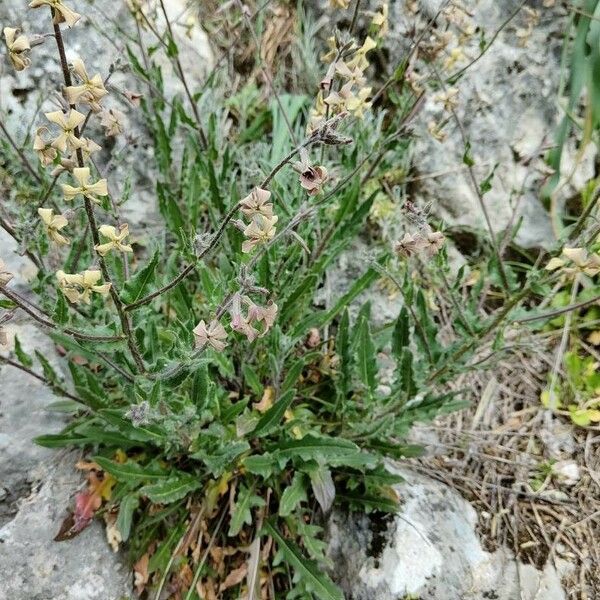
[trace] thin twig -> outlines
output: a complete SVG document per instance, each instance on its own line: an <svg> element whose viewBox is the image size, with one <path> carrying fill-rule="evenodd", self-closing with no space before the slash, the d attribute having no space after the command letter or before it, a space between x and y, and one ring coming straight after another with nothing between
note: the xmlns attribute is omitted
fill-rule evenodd
<svg viewBox="0 0 600 600"><path fill-rule="evenodd" d="M75 396L57 384L50 381L29 368L7 357L0 355L0 362L20 370L26 373L32 377L40 381L62 396L66 397L83 404L85 403L79 398Z"/></svg>
<svg viewBox="0 0 600 600"><path fill-rule="evenodd" d="M179 58L178 52L176 52L174 57L175 63L179 72L179 76L190 104L192 108L198 131L203 149L208 148L208 141L202 126L202 122L198 111L197 104L190 91L184 71ZM159 0L162 12L164 16L171 41L175 45L175 40L168 15L163 0Z"/></svg>

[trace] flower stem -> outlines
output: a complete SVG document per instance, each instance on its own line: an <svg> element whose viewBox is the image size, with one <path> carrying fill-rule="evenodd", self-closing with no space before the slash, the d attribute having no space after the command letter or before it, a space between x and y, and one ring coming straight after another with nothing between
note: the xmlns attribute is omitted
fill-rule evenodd
<svg viewBox="0 0 600 600"><path fill-rule="evenodd" d="M125 334L130 352L139 372L146 373L144 362L134 336L129 318L125 312L123 303L111 277L105 261L102 256L98 256L99 265L105 282L110 283L110 294L118 314L123 332ZM54 29L56 42L59 54L64 81L66 86L71 86L72 82L70 72L68 66L60 25L55 22ZM100 238L92 201L88 198L84 196L84 205L92 236L94 246L100 245ZM76 152L79 167L84 167L83 153L79 147ZM75 133L76 137L80 137L79 129L75 129Z"/></svg>

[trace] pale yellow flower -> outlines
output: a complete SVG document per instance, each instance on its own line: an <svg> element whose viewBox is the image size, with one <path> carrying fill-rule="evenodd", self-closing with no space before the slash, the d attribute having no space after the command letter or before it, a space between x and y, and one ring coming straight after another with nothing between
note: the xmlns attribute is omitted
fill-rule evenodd
<svg viewBox="0 0 600 600"><path fill-rule="evenodd" d="M45 137L51 135L47 127L41 127L36 130L34 138L33 149L38 155L41 164L45 167L53 163L58 154L56 149L52 146L50 142L45 140Z"/></svg>
<svg viewBox="0 0 600 600"><path fill-rule="evenodd" d="M367 53L377 47L377 42L368 35L363 44L355 53L351 60L346 63L350 69L358 68L360 71L364 71L368 68L369 64L368 60L366 57Z"/></svg>
<svg viewBox="0 0 600 600"><path fill-rule="evenodd" d="M16 71L21 71L30 66L31 60L26 54L31 48L28 38L24 35L20 34L19 30L15 28L5 27L3 31L4 36L8 50L9 57Z"/></svg>
<svg viewBox="0 0 600 600"><path fill-rule="evenodd" d="M563 248L562 255L566 258L552 258L546 266L545 269L550 271L560 269L567 275L574 275L578 273L582 273L588 276L592 277L600 273L600 256L597 254L590 254L583 248Z"/></svg>
<svg viewBox="0 0 600 600"><path fill-rule="evenodd" d="M251 217L258 214L268 218L273 217L273 205L269 201L271 195L270 191L257 187L252 190L250 194L240 201L240 209L246 216Z"/></svg>
<svg viewBox="0 0 600 600"><path fill-rule="evenodd" d="M371 96L372 90L371 86L360 89L356 95L352 95L346 102L346 107L348 111L352 112L355 117L362 119L364 116L364 111L370 108L372 103L367 99Z"/></svg>
<svg viewBox="0 0 600 600"><path fill-rule="evenodd" d="M13 274L7 271L7 267L2 259L0 259L0 286L4 286L8 283L13 279Z"/></svg>
<svg viewBox="0 0 600 600"><path fill-rule="evenodd" d="M388 3L384 2L381 7L379 11L374 14L372 20L372 25L378 29L377 33L379 37L385 37L388 32L389 28L388 17L389 19L389 12Z"/></svg>
<svg viewBox="0 0 600 600"><path fill-rule="evenodd" d="M122 134L124 131L124 123L125 115L120 111L116 109L108 109L101 112L101 124L105 129L105 136L116 136Z"/></svg>
<svg viewBox="0 0 600 600"><path fill-rule="evenodd" d="M332 8L346 9L349 7L350 3L351 0L329 0L329 3Z"/></svg>
<svg viewBox="0 0 600 600"><path fill-rule="evenodd" d="M82 195L99 204L100 200L96 196L108 196L107 179L101 179L94 183L88 183L91 177L89 168L85 167L83 168L77 168L73 169L73 176L80 186L74 187L66 184L62 184L63 193L66 201L73 200L77 195Z"/></svg>
<svg viewBox="0 0 600 600"><path fill-rule="evenodd" d="M247 239L242 243L242 252L247 253L251 252L253 248L260 244L268 242L274 237L276 230L275 225L279 218L275 216L268 218L261 215L255 215L252 220L251 223L246 226L243 232Z"/></svg>
<svg viewBox="0 0 600 600"><path fill-rule="evenodd" d="M109 283L99 285L103 274L98 270L87 270L79 274L68 274L61 270L56 273L57 279L62 292L68 298L70 302L75 303L81 301L90 305L92 292L97 293L105 297L107 296L110 290L111 284Z"/></svg>
<svg viewBox="0 0 600 600"><path fill-rule="evenodd" d="M63 153L68 150L75 150L82 147L83 143L75 134L76 129L85 122L85 116L81 113L71 108L68 114L58 111L50 112L45 114L46 118L51 122L59 126L62 131L51 145L58 150Z"/></svg>
<svg viewBox="0 0 600 600"><path fill-rule="evenodd" d="M62 0L32 0L28 6L32 8L37 8L43 6L49 6L53 9L54 17L54 24L65 22L69 27L73 27L75 24L82 16L80 15L62 3Z"/></svg>
<svg viewBox="0 0 600 600"><path fill-rule="evenodd" d="M458 103L458 89L453 87L448 89L441 93L437 94L434 98L435 101L441 103L446 111L450 112L457 107Z"/></svg>
<svg viewBox="0 0 600 600"><path fill-rule="evenodd" d="M423 249L425 245L424 239L418 234L412 234L407 232L400 241L396 242L394 249L397 254L403 258L408 258Z"/></svg>
<svg viewBox="0 0 600 600"><path fill-rule="evenodd" d="M123 224L118 231L114 226L106 225L99 226L99 231L101 235L109 240L107 243L96 245L95 249L101 256L105 256L109 252L114 249L120 252L134 252L131 246L123 243L124 239L129 235L129 229L127 224Z"/></svg>
<svg viewBox="0 0 600 600"><path fill-rule="evenodd" d="M441 232L437 231L432 231L427 234L425 241L425 250L428 256L431 257L435 255L440 251L443 246L445 242L445 236Z"/></svg>
<svg viewBox="0 0 600 600"><path fill-rule="evenodd" d="M353 85L357 85L357 87L361 87L365 84L366 80L362 70L357 67L350 69L346 63L342 61L338 61L335 66L336 72Z"/></svg>
<svg viewBox="0 0 600 600"><path fill-rule="evenodd" d="M79 85L66 87L65 90L68 102L73 105L82 102L89 105L94 112L99 112L101 109L99 102L108 92L105 88L101 75L97 74L90 78L82 60L78 58L73 60L73 70L82 83Z"/></svg>
<svg viewBox="0 0 600 600"><path fill-rule="evenodd" d="M454 47L449 53L447 57L444 62L444 68L448 70L453 68L456 64L462 62L466 59L466 55L461 47Z"/></svg>
<svg viewBox="0 0 600 600"><path fill-rule="evenodd" d="M49 238L59 245L69 245L70 243L69 239L64 236L59 232L68 225L68 221L66 217L62 215L54 215L53 209L45 208L39 208L38 213L42 220L46 228L46 231Z"/></svg>
<svg viewBox="0 0 600 600"><path fill-rule="evenodd" d="M207 326L204 320L201 320L193 330L196 341L196 348L203 349L206 345L210 345L214 350L221 352L227 345L226 341L227 334L223 326L218 320L214 320Z"/></svg>
<svg viewBox="0 0 600 600"><path fill-rule="evenodd" d="M80 140L82 144L81 148L83 155L84 159L86 159L93 153L100 151L102 147L92 140L88 138L81 137Z"/></svg>

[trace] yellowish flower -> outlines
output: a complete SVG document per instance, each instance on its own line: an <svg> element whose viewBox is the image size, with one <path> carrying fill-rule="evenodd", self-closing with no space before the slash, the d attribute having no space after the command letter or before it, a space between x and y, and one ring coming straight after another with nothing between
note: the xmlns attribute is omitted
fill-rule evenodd
<svg viewBox="0 0 600 600"><path fill-rule="evenodd" d="M68 225L68 221L66 217L62 215L54 215L53 209L45 208L39 208L38 213L42 220L46 228L46 231L49 238L59 245L69 245L70 243L69 239L64 236L59 232Z"/></svg>
<svg viewBox="0 0 600 600"><path fill-rule="evenodd" d="M321 56L320 60L325 63L331 63L336 57L338 53L338 49L336 39L333 35L327 39L327 45L328 49L327 53Z"/></svg>
<svg viewBox="0 0 600 600"><path fill-rule="evenodd" d="M9 57L16 71L21 71L30 66L32 60L25 54L31 49L29 39L24 35L20 34L19 30L15 28L5 27L3 31L4 36L8 50Z"/></svg>
<svg viewBox="0 0 600 600"><path fill-rule="evenodd" d="M377 33L379 37L385 37L389 29L388 24L389 10L388 3L384 2L381 7L380 11L376 12L373 17L372 22L373 27L377 28Z"/></svg>
<svg viewBox="0 0 600 600"><path fill-rule="evenodd" d="M0 286L4 286L12 280L13 276L13 274L7 271L7 267L2 259L0 259Z"/></svg>
<svg viewBox="0 0 600 600"><path fill-rule="evenodd" d="M273 205L269 201L271 195L270 191L257 187L252 190L250 194L240 201L240 209L248 218L258 214L268 218L273 217Z"/></svg>
<svg viewBox="0 0 600 600"><path fill-rule="evenodd" d="M37 8L43 6L50 6L53 10L55 24L65 22L69 27L73 27L75 24L81 17L80 15L62 3L62 0L32 0L29 5L30 8Z"/></svg>
<svg viewBox="0 0 600 600"><path fill-rule="evenodd" d="M444 62L444 68L448 70L453 68L456 64L461 62L466 59L466 55L461 47L454 47L450 52Z"/></svg>
<svg viewBox="0 0 600 600"><path fill-rule="evenodd" d="M120 111L116 109L103 110L101 114L101 124L105 129L105 136L116 136L122 134L124 130L124 125L125 115Z"/></svg>
<svg viewBox="0 0 600 600"><path fill-rule="evenodd" d="M246 226L243 232L247 239L242 243L242 252L247 253L251 252L253 248L260 244L268 242L274 237L276 230L275 225L279 218L275 216L268 218L261 215L255 215L252 220L251 223Z"/></svg>
<svg viewBox="0 0 600 600"><path fill-rule="evenodd" d="M350 69L358 68L360 71L364 71L368 68L369 64L368 60L366 57L367 53L377 47L377 43L368 35L363 44L355 53L351 60L348 61L347 64Z"/></svg>
<svg viewBox="0 0 600 600"><path fill-rule="evenodd" d="M338 61L336 64L336 72L342 76L347 82L360 88L366 83L366 79L364 75L362 70L357 67L350 69L346 63L342 61Z"/></svg>
<svg viewBox="0 0 600 600"><path fill-rule="evenodd" d="M33 148L35 152L37 152L41 164L45 167L53 163L58 154L56 149L52 146L50 142L45 140L45 136L49 136L50 133L47 127L41 127L36 130L34 138Z"/></svg>
<svg viewBox="0 0 600 600"><path fill-rule="evenodd" d="M100 74L97 74L90 78L82 60L78 58L73 60L73 70L82 83L76 86L69 86L64 89L69 103L73 105L82 102L88 104L94 112L99 112L101 108L99 101L108 94Z"/></svg>
<svg viewBox="0 0 600 600"><path fill-rule="evenodd" d="M207 326L204 320L201 320L193 330L196 341L196 348L201 349L209 345L217 351L221 351L228 345L225 341L227 337L227 334L223 326L218 320L214 320Z"/></svg>
<svg viewBox="0 0 600 600"><path fill-rule="evenodd" d="M354 116L362 119L364 115L364 110L371 108L371 102L367 100L371 95L372 88L370 87L366 87L359 90L357 94L352 96L346 101L346 109L353 113Z"/></svg>
<svg viewBox="0 0 600 600"><path fill-rule="evenodd" d="M91 177L89 168L85 167L83 168L77 168L73 169L73 176L80 186L74 187L66 184L62 184L63 193L66 201L73 200L77 195L82 195L99 204L100 200L96 196L108 196L107 179L101 179L94 183L88 183Z"/></svg>
<svg viewBox="0 0 600 600"><path fill-rule="evenodd" d="M129 229L127 224L123 224L118 231L114 226L106 225L102 225L99 229L99 233L110 241L106 243L97 245L96 244L95 249L101 256L105 256L109 252L114 249L120 252L133 252L132 247L123 243L124 239L129 235Z"/></svg>
<svg viewBox="0 0 600 600"><path fill-rule="evenodd" d="M329 0L329 3L332 8L346 9L349 7L350 3L351 0Z"/></svg>
<svg viewBox="0 0 600 600"><path fill-rule="evenodd" d="M103 274L98 270L87 270L79 274L68 274L61 270L56 273L57 279L62 292L68 298L70 302L75 303L81 301L90 305L92 292L97 293L105 297L107 296L110 290L111 284L109 283L99 285Z"/></svg>
<svg viewBox="0 0 600 600"><path fill-rule="evenodd" d="M51 145L58 150L63 153L68 150L75 150L82 147L83 143L75 134L76 129L85 122L85 116L81 113L71 108L68 114L58 111L50 112L45 114L46 118L51 122L57 125L63 130L53 142Z"/></svg>
<svg viewBox="0 0 600 600"><path fill-rule="evenodd" d="M428 131L433 138L437 141L442 142L446 139L447 135L442 129L443 125L439 124L432 120L428 122L427 127Z"/></svg>
<svg viewBox="0 0 600 600"><path fill-rule="evenodd" d="M458 103L458 89L453 87L452 87L439 94L436 95L434 99L437 102L441 103L446 111L450 112L457 107Z"/></svg>
<svg viewBox="0 0 600 600"><path fill-rule="evenodd" d="M545 269L550 271L560 269L567 275L574 275L578 273L582 273L588 276L592 277L600 273L600 256L597 254L590 254L583 248L563 248L562 255L566 258L552 258L546 266Z"/></svg>

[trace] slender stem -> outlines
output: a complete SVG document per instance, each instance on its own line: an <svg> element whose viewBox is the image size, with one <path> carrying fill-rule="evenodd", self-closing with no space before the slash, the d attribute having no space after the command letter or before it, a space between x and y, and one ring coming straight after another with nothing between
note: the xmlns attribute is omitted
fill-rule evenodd
<svg viewBox="0 0 600 600"><path fill-rule="evenodd" d="M20 370L26 373L32 377L42 382L60 395L71 399L80 403L85 404L82 400L69 392L60 386L50 381L41 375L40 375L31 369L7 357L0 355L0 362Z"/></svg>
<svg viewBox="0 0 600 600"><path fill-rule="evenodd" d="M165 285L157 290L135 302L124 307L125 311L129 311L144 305L178 285L182 281L196 268L195 264L190 264L185 267L175 278ZM203 259L210 252L214 249L219 242L228 224L233 218L238 210L240 209L241 203L236 203L229 211L221 223L217 231L213 236L210 243L198 256L198 260ZM295 148L274 167L260 185L261 189L266 189L276 175L284 166L290 162L300 149L318 141L310 138Z"/></svg>
<svg viewBox="0 0 600 600"><path fill-rule="evenodd" d="M46 327L57 331L61 331L77 339L99 342L115 342L124 340L123 336L99 336L88 334L69 328L62 329L46 318L38 314L27 305L19 295L9 290L5 286L0 286L0 293L16 304L22 310L37 322Z"/></svg>
<svg viewBox="0 0 600 600"><path fill-rule="evenodd" d="M564 307L544 313L539 315L535 315L515 320L516 323L525 323L540 320L551 319L566 313L569 313L574 311L600 302L600 294L590 299Z"/></svg>
<svg viewBox="0 0 600 600"><path fill-rule="evenodd" d="M124 310L124 305L113 282L103 256L98 255L98 260L103 277L106 282L111 284L109 291L118 314L122 329L126 337L128 347L138 370L143 374L146 370L143 359L137 345L131 326L129 319ZM54 28L55 36L64 80L67 87L72 84L71 77L68 66L60 25L55 23ZM88 198L84 196L84 205L92 236L94 246L100 245L100 238L93 207L92 201ZM84 167L83 155L81 149L77 149L77 159L80 167ZM79 129L75 129L75 133L76 137L80 137Z"/></svg>
<svg viewBox="0 0 600 600"><path fill-rule="evenodd" d="M471 183L475 193L489 233L492 246L498 265L499 273L504 287L508 291L510 287L504 266L501 253L492 224L491 220L479 183L476 178L472 164L467 163L467 169ZM469 142L468 137L464 126L455 109L451 106L450 111L459 131L463 143L466 149ZM445 83L439 75L436 69L432 66L435 75L443 89L447 89Z"/></svg>
<svg viewBox="0 0 600 600"><path fill-rule="evenodd" d="M187 97L191 105L202 145L204 149L208 148L208 141L203 129L196 102L191 93L186 79L184 71L179 58L177 50L174 59L179 73L179 77L183 85ZM160 0L161 9L164 16L170 37L173 44L175 44L175 40L168 15L167 14L163 0Z"/></svg>
<svg viewBox="0 0 600 600"><path fill-rule="evenodd" d="M348 31L349 35L352 35L354 29L357 23L360 5L361 4L361 0L356 0L355 6L352 18L351 24Z"/></svg>
<svg viewBox="0 0 600 600"><path fill-rule="evenodd" d="M17 145L8 131L0 119L0 129L18 155L23 165L26 169L36 181L40 186L44 183L42 179L35 170L25 155L22 149Z"/></svg>
<svg viewBox="0 0 600 600"><path fill-rule="evenodd" d="M587 220L596 206L600 197L600 186L595 189L592 199L589 202L587 206L584 211L579 218L569 236L568 240L576 240L582 232L586 224Z"/></svg>

